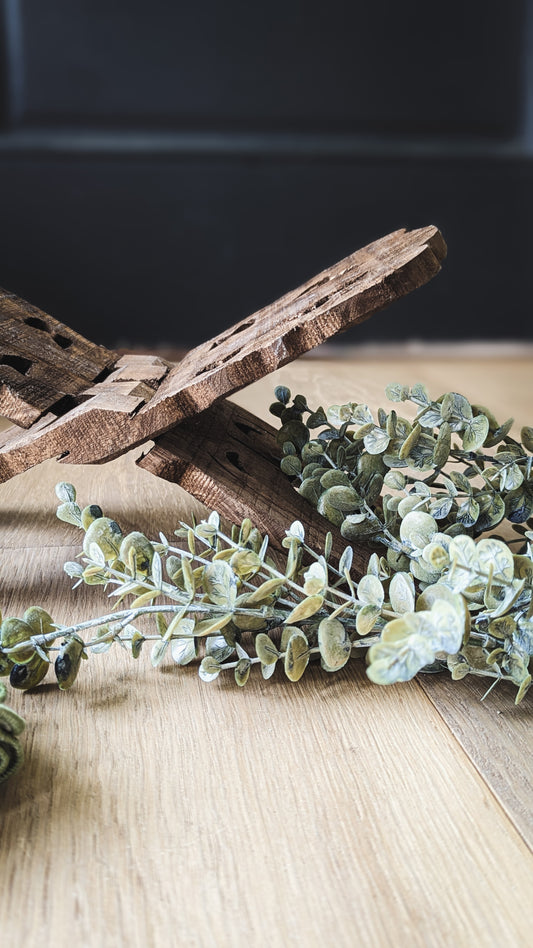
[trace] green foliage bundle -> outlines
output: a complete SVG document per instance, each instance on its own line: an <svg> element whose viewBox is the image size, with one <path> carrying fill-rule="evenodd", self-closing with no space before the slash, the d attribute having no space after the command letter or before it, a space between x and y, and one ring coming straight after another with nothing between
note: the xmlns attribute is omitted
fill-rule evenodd
<svg viewBox="0 0 533 948"><path fill-rule="evenodd" d="M411 401L419 409L414 421L380 408L375 418L367 405L354 403L312 410L302 394L292 399L287 387L277 387L271 412L282 421L278 436L283 453L281 467L305 497L352 542L376 542L387 547L378 575L388 607L398 614L381 629L379 642L369 649L369 677L383 684L405 679L444 656L455 679L470 673L510 678L518 687L517 701L521 700L530 684L529 664L533 649L531 590L533 573L531 542L533 535L533 428L522 427L520 442L510 436L513 418L500 425L491 411L452 391L433 401L424 385L390 384L385 391L392 403ZM496 536L477 538L498 526L506 518L519 536L510 542ZM435 625L449 631L449 639L432 629ZM451 610L436 601L453 606L457 622L453 623ZM515 555L510 551L514 542L521 546ZM405 604L396 601L400 588Z"/></svg>
<svg viewBox="0 0 533 948"><path fill-rule="evenodd" d="M18 737L26 725L24 720L15 712L4 704L6 693L6 687L0 683L0 783L16 772L23 761L23 749Z"/></svg>
<svg viewBox="0 0 533 948"><path fill-rule="evenodd" d="M42 681L52 663L60 689L70 688L88 654L108 651L116 643L137 658L148 644L152 665L158 666L167 654L179 666L200 658L199 675L206 682L231 671L239 687L247 683L252 665L259 665L264 679L270 679L279 663L290 681L299 680L314 657L326 672L339 671L360 648L366 652L369 678L380 685L408 680L420 671L449 668L455 679L470 673L514 682L520 702L530 684L529 663L533 648L533 559L528 541L526 553L513 555L508 545L495 537L477 541L463 533L452 535L439 532L435 518L423 511L411 508L401 519L401 549L393 570L386 556L371 555L366 575L356 583L351 575L353 548L348 544L337 564L331 562L332 534L327 534L322 554L307 546L303 524L295 520L283 541L286 552L282 566L268 556L268 537L263 537L248 519L225 535L216 512L200 523L181 523L176 533L183 545L175 547L162 533L155 544L137 530L127 534L95 504L80 508L73 485L61 483L56 489L61 501L57 515L85 531L79 561L65 563L66 572L76 583L103 586L117 606L107 614L68 627L57 624L40 606L29 607L22 618L4 618L0 628L0 661L14 688L30 689ZM424 583L403 568L402 559L424 570ZM150 632L143 628L147 618L153 622Z"/></svg>
<svg viewBox="0 0 533 948"><path fill-rule="evenodd" d="M348 543L338 563L331 562L332 536L328 532L322 552L307 546L304 526L297 520L285 531L283 564L269 556L269 542L248 519L225 534L216 511L203 522L180 523L172 543L162 533L154 543L137 530L124 535L118 524L93 503L80 508L73 485L58 484L58 517L84 531L79 559L64 565L74 583L101 586L115 602L109 613L69 626L57 624L41 606L30 606L21 617L0 618L0 671L17 690L39 686L52 665L60 689L70 689L89 653L104 653L117 644L137 659L148 646L153 667L168 657L181 667L199 659L199 675L205 682L231 672L238 686L245 686L254 664L268 680L280 665L289 681L299 681L311 660L318 660L326 673L337 672L361 649L366 658L368 678L381 685L408 680L421 671L449 670L454 680L471 674L515 684L517 704L531 685L530 663L533 652L533 428L522 428L521 442L510 437L511 419L500 425L490 411L453 392L432 401L424 386L388 385L387 393L392 402L412 401L419 410L414 422L380 408L375 419L367 406L355 403L312 411L303 397L279 386L271 410L281 421L282 470L293 479L298 490L341 531ZM6 688L0 687L0 781L14 772L23 757L18 737L25 722L3 704ZM361 539L384 546L384 555L372 552L365 575L356 582L351 573L354 546ZM518 535L514 541L485 535L507 518Z"/></svg>

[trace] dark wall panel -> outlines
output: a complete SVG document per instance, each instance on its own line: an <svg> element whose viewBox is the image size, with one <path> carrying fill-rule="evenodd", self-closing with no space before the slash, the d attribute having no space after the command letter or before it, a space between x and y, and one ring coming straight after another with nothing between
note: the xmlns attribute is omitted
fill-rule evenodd
<svg viewBox="0 0 533 948"><path fill-rule="evenodd" d="M294 161L227 158L125 159L5 158L0 159L0 203L4 225L0 230L0 284L18 292L99 342L188 345L199 342L265 304L364 243L400 226L440 225L451 250L443 271L432 283L358 329L354 339L532 337L530 235L533 206L533 163L514 160L379 159Z"/></svg>
<svg viewBox="0 0 533 948"><path fill-rule="evenodd" d="M331 0L326 4L305 0L276 0L260 5L244 0L199 0L192 4L162 0L19 0L25 123L165 124L182 127L237 127L412 132L505 136L515 133L520 112L521 52L524 0L505 4L491 0L449 3L436 7L413 0L383 0L373 3L356 0Z"/></svg>

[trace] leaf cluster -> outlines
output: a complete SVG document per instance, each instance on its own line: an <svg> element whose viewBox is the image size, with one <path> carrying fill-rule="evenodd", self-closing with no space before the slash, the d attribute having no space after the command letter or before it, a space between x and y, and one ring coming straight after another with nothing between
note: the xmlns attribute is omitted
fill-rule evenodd
<svg viewBox="0 0 533 948"><path fill-rule="evenodd" d="M520 442L510 436L513 418L500 424L488 408L472 404L461 394L449 392L432 401L426 387L419 383L411 387L391 383L385 393L395 403L412 402L418 410L413 421L403 416L394 408L388 412L380 408L375 416L365 404L351 403L313 410L301 394L293 399L287 387L278 387L271 412L282 421L277 436L283 455L280 468L295 480L299 492L336 526L347 540L356 541L361 537L386 543L392 549L388 560L394 566L395 554L401 553L400 522L412 508L429 514L438 521L440 531L452 535L466 533L474 538L496 527L504 518L517 525L527 524L533 513L533 428L523 427Z"/></svg>
<svg viewBox="0 0 533 948"><path fill-rule="evenodd" d="M420 671L449 668L454 679L470 674L511 681L517 688L517 702L523 698L531 682L529 665L533 649L533 557L529 535L524 552L513 555L508 545L495 537L476 541L466 534L442 533L436 520L427 512L412 508L402 517L399 535L408 569L392 568L388 556L370 555L366 574L356 582L351 574L353 547L347 545L338 563L331 560L332 538L328 533L322 553L307 546L304 526L296 520L286 532L282 565L269 557L268 542L247 518L226 535L215 512L206 521L179 524L176 546L161 533L156 543L137 531L126 534L96 506L78 508L73 486L62 484L56 488L61 502L57 515L74 523L84 531L80 558L65 564L65 572L78 584L102 586L116 606L107 614L67 627L58 625L39 607L29 607L22 619L8 618L0 626L0 668L14 687L31 688L42 680L55 655L54 669L60 688L71 687L85 657L120 645L136 660L147 645L153 667L168 659L181 666L197 660L199 675L206 683L230 672L238 686L245 686L253 666L258 664L264 679L270 679L279 666L290 681L299 681L311 661L319 661L325 673L338 672L358 650L366 655L369 679L381 685L408 680Z"/></svg>
<svg viewBox="0 0 533 948"><path fill-rule="evenodd" d="M5 705L6 689L4 685L0 683L0 783L15 773L21 765L23 760L23 749L18 737L26 725L24 721L15 711Z"/></svg>

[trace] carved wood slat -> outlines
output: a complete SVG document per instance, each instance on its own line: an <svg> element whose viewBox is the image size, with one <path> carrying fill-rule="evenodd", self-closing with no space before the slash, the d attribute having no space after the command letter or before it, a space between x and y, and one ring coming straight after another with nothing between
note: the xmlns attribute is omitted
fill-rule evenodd
<svg viewBox="0 0 533 948"><path fill-rule="evenodd" d="M361 322L390 303L429 281L439 270L447 249L439 230L432 226L409 232L402 230L391 234L354 253L289 294L189 353L183 361L168 371L162 366L159 378L131 377L134 356L116 364L108 351L89 342L47 316L42 316L49 330L36 329L40 337L30 336L33 371L55 392L64 393L62 369L66 378L69 364L72 376L85 379L77 391L76 400L86 399L65 413L54 417L56 404L43 396L38 404L29 403L42 417L28 431L9 430L0 451L0 480L5 480L47 458L58 457L69 463L99 463L118 456L133 446L160 435L182 421L285 364L339 332ZM6 296L4 303L6 318L0 326L0 343L13 340L11 312L13 297ZM88 387L102 370L124 369L107 384ZM73 343L65 350L52 339L57 325ZM40 312L17 300L19 316L25 312ZM129 373L131 387L121 384ZM44 412L51 409L52 413L43 419Z"/></svg>
<svg viewBox="0 0 533 948"><path fill-rule="evenodd" d="M78 396L93 382L108 371L116 361L116 353L94 344L44 312L11 293L0 289L0 415L23 427L29 427L65 396Z"/></svg>

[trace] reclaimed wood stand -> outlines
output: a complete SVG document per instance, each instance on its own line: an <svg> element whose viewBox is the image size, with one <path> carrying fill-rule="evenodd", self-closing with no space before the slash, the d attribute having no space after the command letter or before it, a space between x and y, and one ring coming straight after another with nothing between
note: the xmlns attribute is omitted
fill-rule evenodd
<svg viewBox="0 0 533 948"><path fill-rule="evenodd" d="M178 484L229 521L238 523L247 515L262 532L268 532L274 548L279 546L292 520L299 519L305 524L309 544L320 548L329 529L333 533L333 552L338 556L346 544L341 535L298 494L280 470L275 429L226 398L344 330L363 321L382 308L429 281L440 270L447 248L438 228L431 226L412 231L398 230L352 254L284 297L189 352L181 362L173 364L156 356L123 356L90 342L64 324L9 292L0 291L0 414L14 424L0 435L0 482L5 480L52 456L66 463L102 463L152 439L155 445L136 462L144 469ZM354 574L365 572L369 551L362 546L354 550Z"/></svg>

